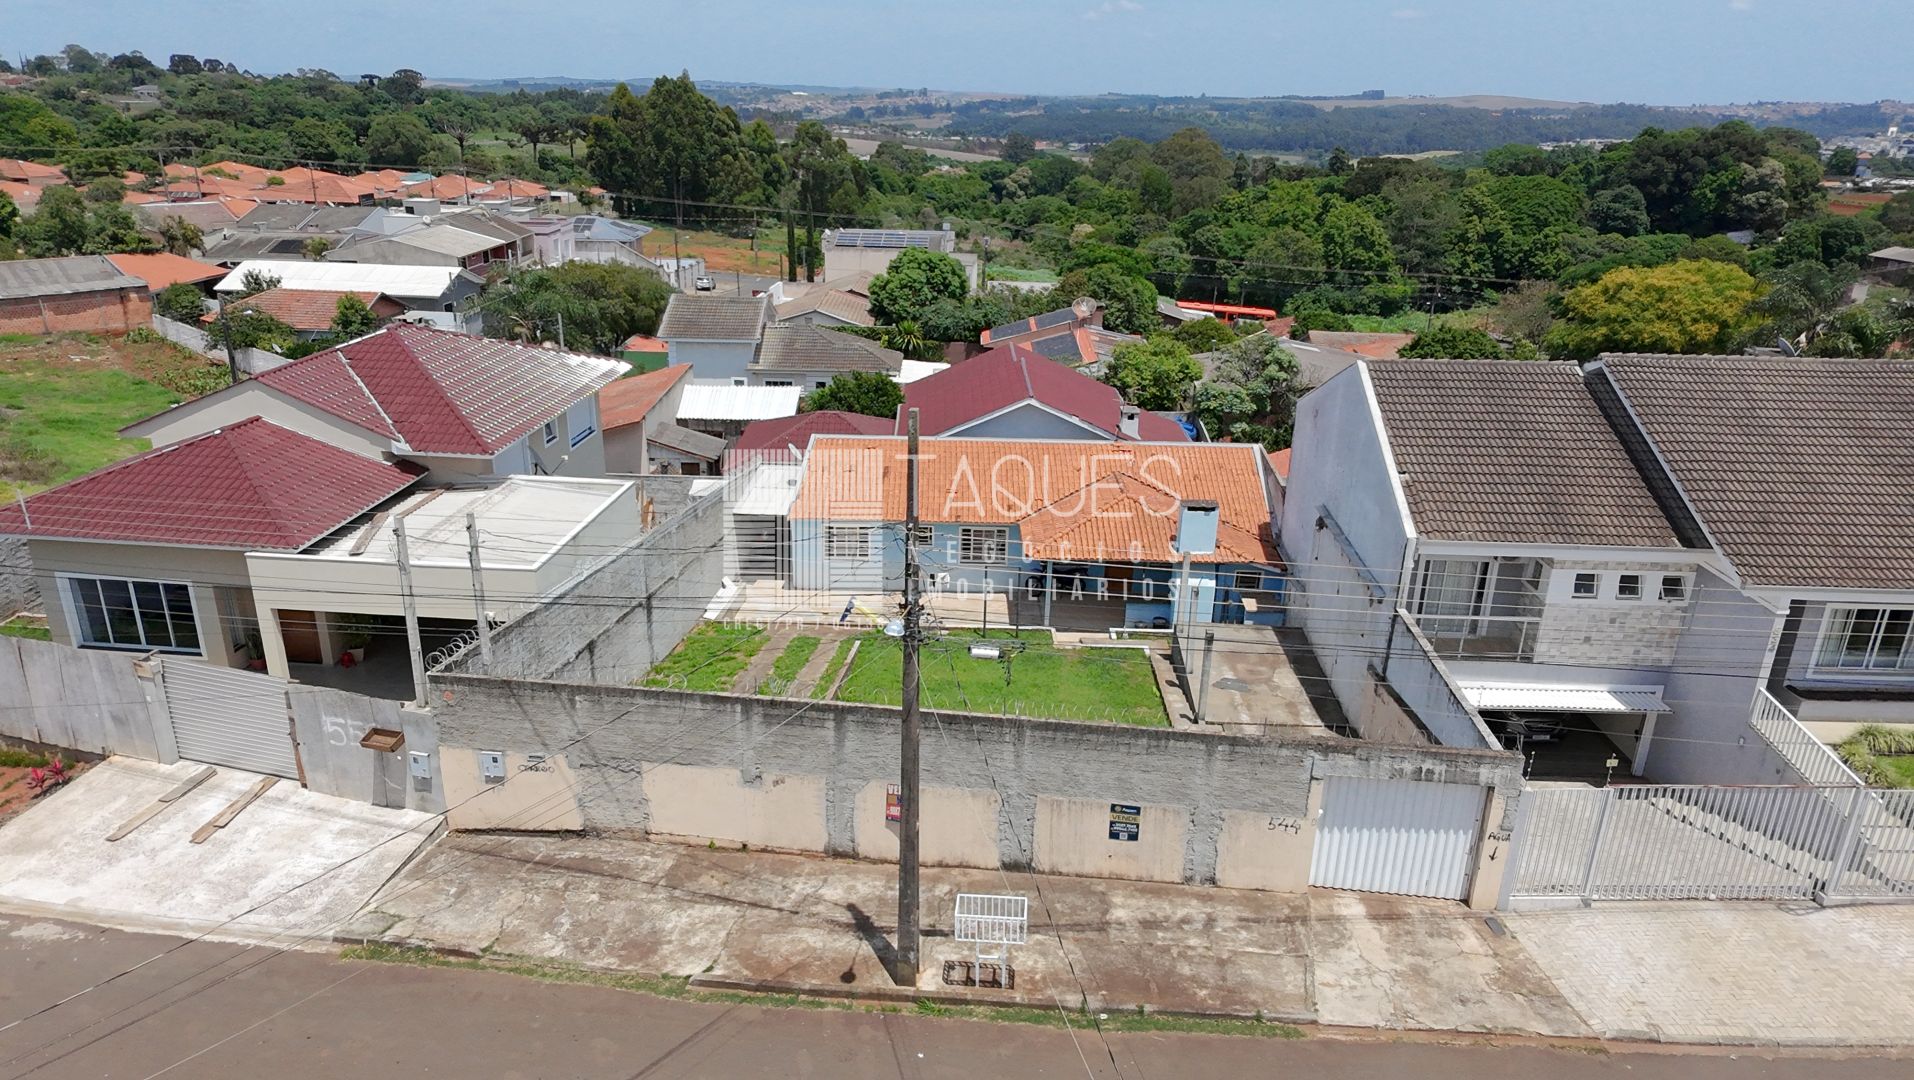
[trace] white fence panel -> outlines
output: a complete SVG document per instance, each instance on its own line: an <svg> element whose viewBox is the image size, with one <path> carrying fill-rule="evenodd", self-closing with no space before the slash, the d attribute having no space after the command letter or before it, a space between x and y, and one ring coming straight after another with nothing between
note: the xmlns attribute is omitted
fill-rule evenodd
<svg viewBox="0 0 1914 1080"><path fill-rule="evenodd" d="M168 659L162 663L161 677L179 758L291 778L299 777L285 681L268 675L214 666L197 661Z"/></svg>
<svg viewBox="0 0 1914 1080"><path fill-rule="evenodd" d="M1811 733L1782 704L1763 689L1757 689L1749 724L1800 776L1804 783L1825 786L1845 785L1862 786L1863 782L1830 748Z"/></svg>
<svg viewBox="0 0 1914 1080"><path fill-rule="evenodd" d="M1418 781L1331 777L1325 781L1322 809L1312 855L1310 884L1323 887L1462 900L1467 897L1486 798L1483 787Z"/></svg>

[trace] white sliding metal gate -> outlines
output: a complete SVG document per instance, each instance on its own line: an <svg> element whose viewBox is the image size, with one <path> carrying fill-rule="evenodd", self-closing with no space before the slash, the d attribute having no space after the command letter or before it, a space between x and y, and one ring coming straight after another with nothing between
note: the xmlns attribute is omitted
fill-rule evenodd
<svg viewBox="0 0 1914 1080"><path fill-rule="evenodd" d="M290 778L299 776L287 698L287 682L269 675L209 665L198 661L167 659L161 665L163 688L179 758Z"/></svg>
<svg viewBox="0 0 1914 1080"><path fill-rule="evenodd" d="M1721 900L1914 899L1914 791L1873 791L1859 787L1628 785L1605 788L1530 788L1525 790L1508 895L1511 900L1579 898L1584 901L1698 899Z"/></svg>
<svg viewBox="0 0 1914 1080"><path fill-rule="evenodd" d="M1482 787L1417 781L1333 777L1326 779L1312 856L1309 884L1322 887L1461 900L1467 897L1488 793Z"/></svg>

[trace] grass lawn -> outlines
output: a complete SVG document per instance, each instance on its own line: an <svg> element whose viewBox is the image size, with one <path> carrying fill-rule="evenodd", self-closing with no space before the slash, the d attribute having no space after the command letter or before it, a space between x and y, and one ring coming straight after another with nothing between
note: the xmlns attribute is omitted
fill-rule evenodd
<svg viewBox="0 0 1914 1080"><path fill-rule="evenodd" d="M0 502L59 483L147 448L145 441L120 438L116 430L184 399L225 385L224 366L164 343L128 343L122 339L70 333L51 337L12 335L0 336Z"/></svg>
<svg viewBox="0 0 1914 1080"><path fill-rule="evenodd" d="M821 645L821 639L814 636L802 635L792 639L774 661L770 678L758 689L758 693L766 695L786 694L799 673Z"/></svg>
<svg viewBox="0 0 1914 1080"><path fill-rule="evenodd" d="M729 692L735 680L765 643L768 633L761 627L702 623L664 660L652 668L642 681L642 686L703 692Z"/></svg>
<svg viewBox="0 0 1914 1080"><path fill-rule="evenodd" d="M1896 786L1902 788L1914 788L1914 756L1886 756L1878 759L1882 767L1894 780Z"/></svg>
<svg viewBox="0 0 1914 1080"><path fill-rule="evenodd" d="M1059 279L1054 271L1017 267L992 265L989 269L989 276L992 281L1054 283Z"/></svg>
<svg viewBox="0 0 1914 1080"><path fill-rule="evenodd" d="M0 636L10 636L45 641L51 641L50 631L47 627L16 618L0 624Z"/></svg>
<svg viewBox="0 0 1914 1080"><path fill-rule="evenodd" d="M857 638L846 638L839 641L833 654L812 690L811 695L812 699L822 699L828 697L837 677L855 644Z"/></svg>
<svg viewBox="0 0 1914 1080"><path fill-rule="evenodd" d="M991 631L988 639L1023 641L1025 649L1009 656L1008 681L1004 662L971 658L967 647L981 639L975 631L954 631L924 646L921 665L922 699L926 708L1165 727L1169 724L1148 658L1141 650L1057 649L1043 632ZM837 696L839 700L895 706L901 703L901 649L897 641L875 631L863 635L856 663Z"/></svg>

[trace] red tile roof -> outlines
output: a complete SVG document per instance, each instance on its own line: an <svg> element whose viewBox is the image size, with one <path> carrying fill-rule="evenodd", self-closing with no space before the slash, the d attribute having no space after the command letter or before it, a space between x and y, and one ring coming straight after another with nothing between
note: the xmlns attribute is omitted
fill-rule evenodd
<svg viewBox="0 0 1914 1080"><path fill-rule="evenodd" d="M1292 448L1286 448L1281 450L1269 452L1268 457L1271 466L1276 476L1280 479L1286 480L1290 469L1292 453Z"/></svg>
<svg viewBox="0 0 1914 1080"><path fill-rule="evenodd" d="M329 330L336 316L339 300L346 295L355 296L369 307L378 317L389 318L403 311L403 306L378 292L368 291L315 290L277 288L269 289L227 304L232 312L252 311L271 316L297 331L320 332ZM217 313L209 313L202 321L211 321L217 318Z"/></svg>
<svg viewBox="0 0 1914 1080"><path fill-rule="evenodd" d="M1116 389L1045 357L1026 344L993 349L905 387L904 410L919 409L920 434L937 435L1024 401L1033 401L1077 419L1112 438L1119 438L1122 402ZM1139 417L1139 438L1144 441L1188 441L1189 435L1174 420L1146 411ZM905 412L901 410L893 431L903 433Z"/></svg>
<svg viewBox="0 0 1914 1080"><path fill-rule="evenodd" d="M225 268L167 253L150 254L114 254L106 256L123 274L145 281L151 291L157 292L172 285L183 282L195 284L224 277L228 272Z"/></svg>
<svg viewBox="0 0 1914 1080"><path fill-rule="evenodd" d="M642 334L634 334L621 345L618 351L622 353L635 352L652 352L663 353L669 351L669 343L661 339L653 336Z"/></svg>
<svg viewBox="0 0 1914 1080"><path fill-rule="evenodd" d="M0 178L23 183L50 184L64 184L69 181L64 172L58 167L20 159L0 158Z"/></svg>
<svg viewBox="0 0 1914 1080"><path fill-rule="evenodd" d="M646 416L671 389L691 374L692 368L687 364L679 364L614 380L599 391L600 426L607 431L642 422Z"/></svg>
<svg viewBox="0 0 1914 1080"><path fill-rule="evenodd" d="M395 464L364 457L254 417L225 428L131 458L27 499L25 514L17 504L0 507L0 534L102 541L236 549L299 551L417 481L424 471L408 463Z"/></svg>
<svg viewBox="0 0 1914 1080"><path fill-rule="evenodd" d="M266 372L258 381L378 433L398 436L413 453L490 456L629 370L618 361L527 346L401 322L366 337Z"/></svg>
<svg viewBox="0 0 1914 1080"><path fill-rule="evenodd" d="M839 411L824 410L798 414L794 416L755 421L746 425L735 445L736 450L783 450L792 445L802 451L807 448L813 435L890 435L896 423L893 419Z"/></svg>

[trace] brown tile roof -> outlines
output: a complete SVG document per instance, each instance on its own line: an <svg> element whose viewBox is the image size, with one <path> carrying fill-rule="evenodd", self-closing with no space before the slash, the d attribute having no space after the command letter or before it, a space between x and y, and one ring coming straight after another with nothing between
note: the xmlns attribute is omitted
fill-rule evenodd
<svg viewBox="0 0 1914 1080"><path fill-rule="evenodd" d="M869 297L846 290L831 288L813 290L805 295L778 305L775 310L775 318L781 322L815 312L824 314L854 325L865 326L876 326L876 318L871 314Z"/></svg>
<svg viewBox="0 0 1914 1080"><path fill-rule="evenodd" d="M902 369L902 353L849 333L808 324L794 323L766 326L757 354L750 366L754 371L775 372L878 372L894 374Z"/></svg>
<svg viewBox="0 0 1914 1080"><path fill-rule="evenodd" d="M57 167L19 159L0 158L0 177L15 182L43 185L48 184L64 184L69 181L63 170Z"/></svg>
<svg viewBox="0 0 1914 1080"><path fill-rule="evenodd" d="M927 523L1018 524L1043 557L1168 562L1178 499L1213 499L1219 504L1223 526L1217 553L1200 562L1272 562L1277 558L1271 527L1272 512L1262 479L1262 448L1247 444L1115 443L1095 441L953 439L932 440L920 456L920 514ZM811 440L811 452L790 517L841 521L904 520L906 461L903 437L818 436Z"/></svg>
<svg viewBox="0 0 1914 1080"><path fill-rule="evenodd" d="M1663 548L1681 547L1675 530L1572 364L1447 360L1395 360L1364 365L1371 380L1418 533L1431 539L1546 544Z"/></svg>
<svg viewBox="0 0 1914 1080"><path fill-rule="evenodd" d="M316 290L273 288L227 304L232 312L252 311L270 316L298 331L318 332L329 330L337 313L338 303L343 296L353 295L366 304L378 317L389 318L403 311L403 306L380 293L367 291ZM203 322L217 318L216 313L207 316Z"/></svg>
<svg viewBox="0 0 1914 1080"><path fill-rule="evenodd" d="M671 389L691 374L691 365L680 364L632 375L612 381L599 390L600 426L607 431L641 422Z"/></svg>
<svg viewBox="0 0 1914 1080"><path fill-rule="evenodd" d="M1601 367L1627 403L1716 544L1746 582L1756 585L1914 590L1914 444L1907 435L1914 412L1914 363L1874 360L1643 355L1602 356Z"/></svg>
<svg viewBox="0 0 1914 1080"><path fill-rule="evenodd" d="M759 340L769 304L768 298L715 295L707 293L678 293L671 296L656 336L667 341L678 340L739 342Z"/></svg>
<svg viewBox="0 0 1914 1080"><path fill-rule="evenodd" d="M224 277L229 272L225 268L166 253L149 254L114 254L106 256L122 273L145 281L151 291L156 292L182 282L195 284Z"/></svg>

